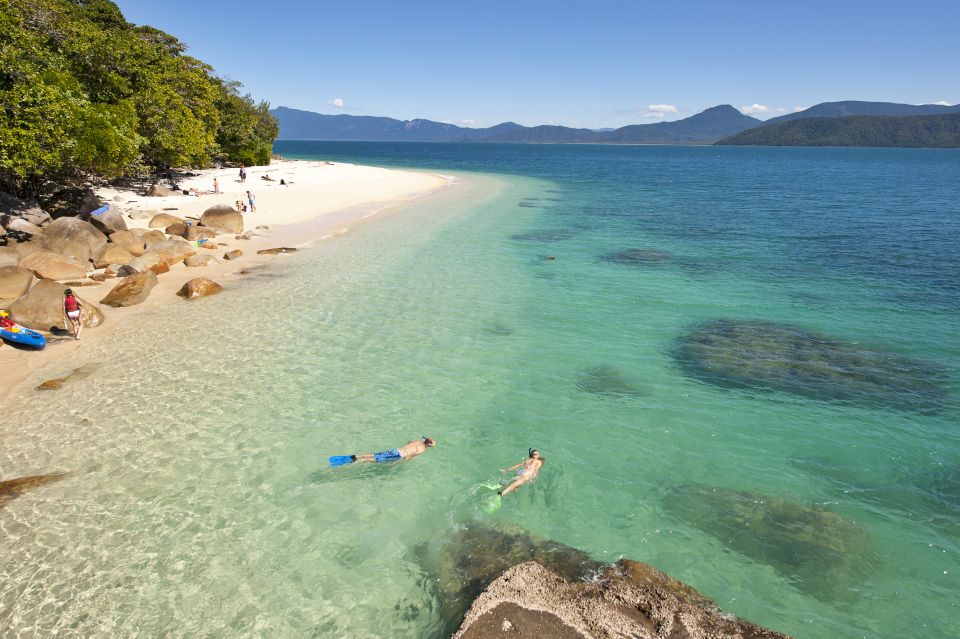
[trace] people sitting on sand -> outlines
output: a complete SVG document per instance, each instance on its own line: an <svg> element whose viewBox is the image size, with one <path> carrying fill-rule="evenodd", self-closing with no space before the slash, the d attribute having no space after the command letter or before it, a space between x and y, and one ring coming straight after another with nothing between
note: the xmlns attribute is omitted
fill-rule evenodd
<svg viewBox="0 0 960 639"><path fill-rule="evenodd" d="M528 458L507 469L500 469L502 473L510 472L516 470L516 478L507 486L498 492L499 495L504 496L515 490L522 485L535 479L544 463L545 459L541 457L538 450L532 448L528 450Z"/></svg>
<svg viewBox="0 0 960 639"><path fill-rule="evenodd" d="M351 462L390 462L397 463L411 459L425 452L428 448L437 445L433 438L424 436L410 442L400 447L386 451L377 453L371 453L349 456Z"/></svg>
<svg viewBox="0 0 960 639"><path fill-rule="evenodd" d="M243 210L242 202L240 200L236 200L235 204L235 208L238 212L242 212Z"/></svg>
<svg viewBox="0 0 960 639"><path fill-rule="evenodd" d="M268 181L274 181L274 179L270 176L265 174L261 176L261 180Z"/></svg>
<svg viewBox="0 0 960 639"><path fill-rule="evenodd" d="M81 311L82 305L74 295L71 288L64 291L63 308L65 314L71 324L73 337L77 340L81 339L80 335L82 331Z"/></svg>
<svg viewBox="0 0 960 639"><path fill-rule="evenodd" d="M280 183L281 186L286 186L287 184L283 178L281 178Z"/></svg>

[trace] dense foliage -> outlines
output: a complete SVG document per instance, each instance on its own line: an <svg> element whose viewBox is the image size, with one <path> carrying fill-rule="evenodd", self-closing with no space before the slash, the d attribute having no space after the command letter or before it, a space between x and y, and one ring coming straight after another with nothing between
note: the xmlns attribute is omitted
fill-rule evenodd
<svg viewBox="0 0 960 639"><path fill-rule="evenodd" d="M278 128L267 103L256 104L249 96L239 94L239 84L218 78L210 66L185 54L186 47L175 38L154 28L129 24L111 0L0 0L0 184L13 191L35 191L43 181L87 174L115 177L136 172L146 167L177 166L205 166L216 160L258 164L268 163Z"/></svg>
<svg viewBox="0 0 960 639"><path fill-rule="evenodd" d="M960 112L943 115L911 116L900 117L888 116L856 116L836 118L811 118L795 120L752 129L726 138L716 144L728 145L788 146L900 147L921 148L960 148Z"/></svg>

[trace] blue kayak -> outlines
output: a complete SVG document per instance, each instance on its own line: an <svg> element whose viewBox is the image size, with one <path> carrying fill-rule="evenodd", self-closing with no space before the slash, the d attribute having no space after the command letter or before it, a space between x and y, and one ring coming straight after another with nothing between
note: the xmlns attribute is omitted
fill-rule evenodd
<svg viewBox="0 0 960 639"><path fill-rule="evenodd" d="M11 327L0 327L0 339L11 343L34 348L38 350L43 349L46 345L46 340L43 335L37 332L16 324Z"/></svg>

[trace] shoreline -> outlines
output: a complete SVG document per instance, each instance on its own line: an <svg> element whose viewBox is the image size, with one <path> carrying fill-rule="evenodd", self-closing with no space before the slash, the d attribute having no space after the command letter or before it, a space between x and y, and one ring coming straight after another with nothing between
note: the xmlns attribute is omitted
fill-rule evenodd
<svg viewBox="0 0 960 639"><path fill-rule="evenodd" d="M133 318L156 315L169 303L187 303L175 294L186 281L200 276L214 280L227 289L242 286L245 272L288 257L282 255L259 255L256 251L279 247L308 248L385 215L398 212L428 196L463 183L457 178L432 172L302 160L275 160L271 165L248 167L246 184L235 179L238 169L209 169L195 171L181 183L181 189L210 189L215 176L221 183L221 193L198 196L174 195L159 197L142 196L131 189L99 188L96 194L123 212L128 228L147 228L152 216L130 218L145 210L196 219L208 208L246 197L247 189L254 193L258 212L244 213L244 233L249 239L229 233L220 234L213 240L219 246L210 252L218 261L202 267L187 267L180 261L159 277L147 300L131 307L113 308L98 303L122 278L114 278L95 284L74 287L79 297L99 307L106 319L101 326L85 329L80 342L67 337L51 340L43 351L19 349L6 344L0 349L0 407L6 405L36 374L49 369L51 377L75 369L83 345L91 339L107 339ZM223 253L239 248L244 254L237 260L223 260ZM258 178L268 174L276 177L270 182ZM278 185L282 176L290 185Z"/></svg>

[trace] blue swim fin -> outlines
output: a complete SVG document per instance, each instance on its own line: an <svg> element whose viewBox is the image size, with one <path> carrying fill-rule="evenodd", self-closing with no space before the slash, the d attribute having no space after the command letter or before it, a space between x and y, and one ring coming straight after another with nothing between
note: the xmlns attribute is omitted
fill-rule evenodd
<svg viewBox="0 0 960 639"><path fill-rule="evenodd" d="M349 455L342 455L340 456L333 456L329 457L329 464L332 466L337 466L349 464L353 462L354 460L353 456Z"/></svg>

